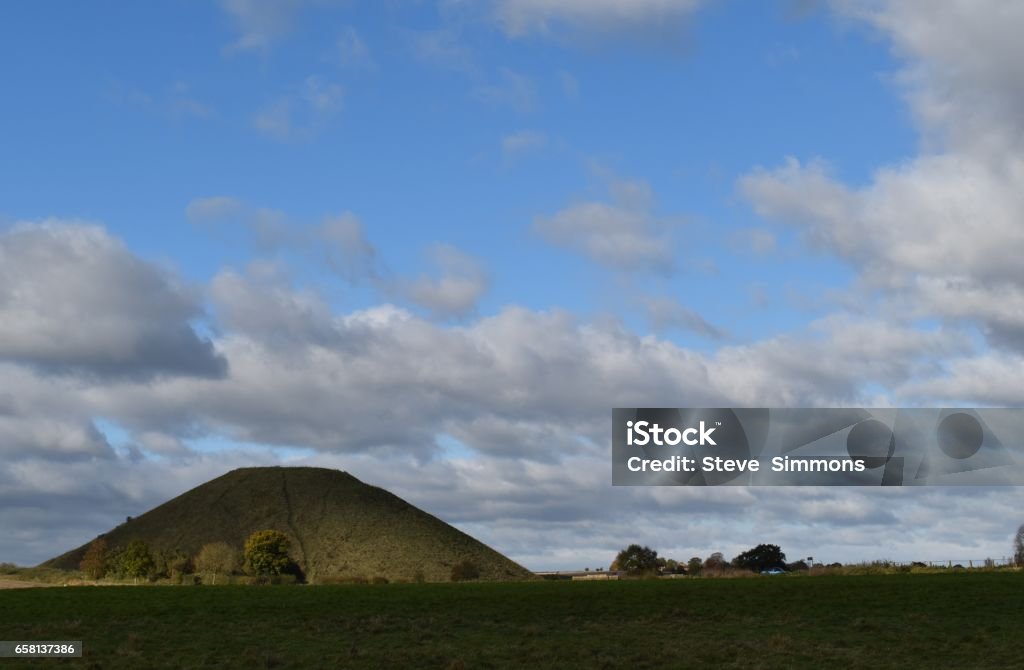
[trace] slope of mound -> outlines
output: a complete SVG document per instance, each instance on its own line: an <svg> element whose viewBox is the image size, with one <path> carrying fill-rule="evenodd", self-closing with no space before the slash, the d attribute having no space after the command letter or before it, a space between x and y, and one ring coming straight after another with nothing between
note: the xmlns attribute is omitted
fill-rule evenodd
<svg viewBox="0 0 1024 670"><path fill-rule="evenodd" d="M381 488L371 486L342 471L307 467L265 467L237 469L187 492L102 535L111 549L141 539L153 550L195 556L204 544L223 541L241 551L245 539L255 530L272 529L284 532L292 540L292 555L312 583L326 577L354 578L382 576L391 580L424 578L429 581L448 581L454 564L467 560L476 565L483 580L527 579L532 573L482 543ZM76 570L88 545L84 545L41 564L45 566Z"/></svg>

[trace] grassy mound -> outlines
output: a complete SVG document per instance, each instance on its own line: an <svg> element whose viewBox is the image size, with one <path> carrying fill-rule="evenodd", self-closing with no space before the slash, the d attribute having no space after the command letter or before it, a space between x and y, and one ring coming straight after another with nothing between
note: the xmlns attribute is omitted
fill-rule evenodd
<svg viewBox="0 0 1024 670"><path fill-rule="evenodd" d="M124 546L133 540L145 541L153 551L195 556L206 543L225 542L239 550L252 532L269 528L284 532L293 541L291 554L311 582L338 580L368 580L449 581L453 567L468 560L478 570L480 580L528 579L532 573L489 547L383 489L367 485L345 472L320 468L263 467L237 469L185 493L136 518L132 518L102 536L110 547ZM88 545L84 545L43 563L43 567L76 570Z"/></svg>

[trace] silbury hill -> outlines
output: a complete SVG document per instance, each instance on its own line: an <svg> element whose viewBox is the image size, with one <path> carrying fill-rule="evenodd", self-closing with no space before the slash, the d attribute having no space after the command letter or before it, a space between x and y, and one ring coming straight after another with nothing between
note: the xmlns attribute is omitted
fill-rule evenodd
<svg viewBox="0 0 1024 670"><path fill-rule="evenodd" d="M208 543L225 542L240 551L248 535L258 530L272 529L283 532L291 539L291 555L310 581L383 578L393 581L449 581L454 566L468 560L479 572L480 580L515 580L533 577L531 572L486 545L385 490L364 483L347 473L332 469L305 467L240 468L207 482L101 535L110 547L126 546L133 540L143 540L153 551L194 556ZM44 567L77 570L88 543L43 563Z"/></svg>

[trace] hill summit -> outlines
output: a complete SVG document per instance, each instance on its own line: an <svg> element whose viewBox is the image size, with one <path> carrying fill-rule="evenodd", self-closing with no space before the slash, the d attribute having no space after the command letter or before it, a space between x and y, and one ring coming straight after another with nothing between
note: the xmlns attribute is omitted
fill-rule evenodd
<svg viewBox="0 0 1024 670"><path fill-rule="evenodd" d="M285 533L292 542L291 554L312 583L324 578L363 578L384 577L390 580L448 581L454 564L469 560L478 568L482 580L502 580L530 578L529 571L484 544L383 489L365 484L348 473L331 469L307 467L260 467L237 469L197 487L137 517L128 520L102 536L110 547L125 546L134 539L146 542L152 550L195 556L205 544L224 541L241 552L245 539L256 530L273 529ZM42 566L76 570L89 544L43 562Z"/></svg>

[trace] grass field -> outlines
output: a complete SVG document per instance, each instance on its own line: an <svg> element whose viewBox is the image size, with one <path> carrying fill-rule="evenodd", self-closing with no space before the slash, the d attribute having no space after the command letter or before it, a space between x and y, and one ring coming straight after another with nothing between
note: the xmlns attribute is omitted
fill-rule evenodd
<svg viewBox="0 0 1024 670"><path fill-rule="evenodd" d="M200 667L351 668L618 668L988 668L1020 667L1024 654L1024 573L980 573L805 578L699 579L605 582L564 582L245 587L62 587L0 591L0 640L83 640L84 659L5 661L9 667L178 668Z"/></svg>

